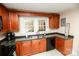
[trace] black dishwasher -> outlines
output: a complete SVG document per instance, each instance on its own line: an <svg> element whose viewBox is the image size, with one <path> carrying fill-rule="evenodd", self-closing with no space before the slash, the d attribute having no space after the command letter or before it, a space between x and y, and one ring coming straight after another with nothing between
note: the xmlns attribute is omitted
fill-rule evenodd
<svg viewBox="0 0 79 59"><path fill-rule="evenodd" d="M50 37L48 38L47 39L47 51L55 49L55 37Z"/></svg>

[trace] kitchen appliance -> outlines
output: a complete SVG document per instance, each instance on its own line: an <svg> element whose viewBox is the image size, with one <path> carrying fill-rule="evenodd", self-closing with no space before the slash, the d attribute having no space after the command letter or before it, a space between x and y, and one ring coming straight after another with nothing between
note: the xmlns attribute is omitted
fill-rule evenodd
<svg viewBox="0 0 79 59"><path fill-rule="evenodd" d="M51 38L47 38L47 51L55 49L55 37L49 37Z"/></svg>
<svg viewBox="0 0 79 59"><path fill-rule="evenodd" d="M12 32L7 32L6 35L6 37L2 43L1 41L1 55L4 56L12 56L14 51L15 51L15 34Z"/></svg>
<svg viewBox="0 0 79 59"><path fill-rule="evenodd" d="M15 36L14 32L7 32L6 35L6 40L8 41L15 40Z"/></svg>
<svg viewBox="0 0 79 59"><path fill-rule="evenodd" d="M10 46L1 45L1 49L0 47L1 51L0 54L1 52L0 56L13 56L13 52L15 51L15 47L16 46L12 45L9 47Z"/></svg>

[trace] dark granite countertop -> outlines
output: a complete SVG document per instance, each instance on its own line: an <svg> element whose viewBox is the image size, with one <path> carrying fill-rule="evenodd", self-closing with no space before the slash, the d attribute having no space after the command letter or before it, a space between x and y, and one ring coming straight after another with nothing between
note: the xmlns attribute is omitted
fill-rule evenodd
<svg viewBox="0 0 79 59"><path fill-rule="evenodd" d="M53 33L45 33L45 35L43 34L32 35L28 35L28 37L24 36L18 36L14 37L16 38L16 41L19 41L22 40L20 41L24 40L28 40L39 39L44 37L47 38L54 37L58 37L66 39L72 39L74 37L72 35L68 35L68 38L65 37L65 34L55 32ZM38 37L36 38L30 38L32 37ZM40 37L41 36L43 37Z"/></svg>
<svg viewBox="0 0 79 59"><path fill-rule="evenodd" d="M54 32L56 33L46 33L45 32L45 36L51 35L55 35L55 34L63 36L65 36L65 34ZM37 36L44 35L44 34L35 34L37 35L33 34L35 35L28 35L28 38L32 36ZM22 38L26 38L26 36L15 36L16 39ZM73 38L75 36L69 35L68 34L68 38Z"/></svg>
<svg viewBox="0 0 79 59"><path fill-rule="evenodd" d="M15 36L15 39L16 41L21 40L21 41L24 40L29 40L38 39L45 38L56 37L60 37L65 39L65 34L55 32L53 33L45 33L45 35L43 34L32 35L28 35L28 37L24 36ZM4 43L4 41L7 42L5 38L1 40L0 39L0 43L1 45L3 41ZM74 37L72 35L68 35L68 38L72 39ZM37 37L35 38L30 38L32 37ZM41 37L40 38L40 36L41 36Z"/></svg>
<svg viewBox="0 0 79 59"><path fill-rule="evenodd" d="M1 42L0 46L1 45L8 46L15 45L15 40L10 40L12 41L5 41Z"/></svg>

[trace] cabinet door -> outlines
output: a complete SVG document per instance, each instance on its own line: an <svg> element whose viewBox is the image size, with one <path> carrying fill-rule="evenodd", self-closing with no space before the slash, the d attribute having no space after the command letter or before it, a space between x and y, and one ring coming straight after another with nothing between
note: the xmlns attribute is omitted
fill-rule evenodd
<svg viewBox="0 0 79 59"><path fill-rule="evenodd" d="M72 53L73 41L72 39L69 39L65 40L65 46L64 51L64 55L68 55L68 54Z"/></svg>
<svg viewBox="0 0 79 59"><path fill-rule="evenodd" d="M46 51L46 39L44 38L42 39L40 39L40 52L42 52Z"/></svg>
<svg viewBox="0 0 79 59"><path fill-rule="evenodd" d="M2 16L3 26L3 30L1 31L5 32L8 31L9 27L8 28L9 24L8 25L9 22L8 17L8 13L4 7L2 11Z"/></svg>
<svg viewBox="0 0 79 59"><path fill-rule="evenodd" d="M58 29L59 27L59 15L53 15L53 16L49 18L49 27L52 29Z"/></svg>
<svg viewBox="0 0 79 59"><path fill-rule="evenodd" d="M64 39L60 38L56 38L55 43L56 43L55 46L56 44L56 49L62 53L64 52Z"/></svg>
<svg viewBox="0 0 79 59"><path fill-rule="evenodd" d="M58 15L56 16L55 14L54 19L54 28L57 28L55 29L59 28L59 16Z"/></svg>
<svg viewBox="0 0 79 59"><path fill-rule="evenodd" d="M53 16L51 17L49 17L49 28L52 29L53 29L54 24L53 20Z"/></svg>
<svg viewBox="0 0 79 59"><path fill-rule="evenodd" d="M0 8L0 17L2 14L1 5Z"/></svg>
<svg viewBox="0 0 79 59"><path fill-rule="evenodd" d="M0 16L2 16L2 23L3 27L1 31L4 32L8 31L8 20L9 22L8 17L8 12L4 6L3 8L0 4Z"/></svg>
<svg viewBox="0 0 79 59"><path fill-rule="evenodd" d="M35 54L40 52L39 48L40 42L40 40L36 39L37 40L32 40L32 54Z"/></svg>
<svg viewBox="0 0 79 59"><path fill-rule="evenodd" d="M19 21L18 16L16 12L9 12L9 20L10 22L9 26L10 24L9 28L10 26L10 31L16 32L14 31L19 31Z"/></svg>
<svg viewBox="0 0 79 59"><path fill-rule="evenodd" d="M31 51L31 41L26 41L22 42L20 49L20 56L30 56L32 54Z"/></svg>
<svg viewBox="0 0 79 59"><path fill-rule="evenodd" d="M21 42L16 42L16 55L19 56L20 56L20 52L22 52L20 50Z"/></svg>

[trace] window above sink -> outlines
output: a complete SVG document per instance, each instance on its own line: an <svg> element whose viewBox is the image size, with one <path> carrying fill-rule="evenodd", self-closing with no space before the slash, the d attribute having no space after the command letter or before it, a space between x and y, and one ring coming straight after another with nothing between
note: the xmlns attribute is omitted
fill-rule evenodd
<svg viewBox="0 0 79 59"><path fill-rule="evenodd" d="M37 17L39 16L33 17L29 17L23 16L25 17L21 16L19 17L20 21L20 31L19 32L23 34L24 32L25 35L38 34L42 33L42 34L48 29L48 25L49 23L48 22L49 18L47 17L39 17L41 16Z"/></svg>

